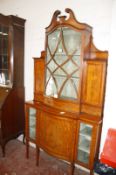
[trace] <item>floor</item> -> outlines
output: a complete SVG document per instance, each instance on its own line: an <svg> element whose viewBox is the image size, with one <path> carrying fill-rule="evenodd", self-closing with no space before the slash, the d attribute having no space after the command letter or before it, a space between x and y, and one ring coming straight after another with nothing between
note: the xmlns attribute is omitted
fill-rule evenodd
<svg viewBox="0 0 116 175"><path fill-rule="evenodd" d="M60 160L54 158L46 154L45 152L41 151L40 155L39 166L39 167L36 166L35 155L35 148L31 147L30 148L30 156L28 160L26 157L26 151L25 146L21 141L17 140L11 140L13 141L9 141L6 146L6 157L4 158L2 157L1 146L0 149L0 175L68 175L70 171L70 167L67 163ZM89 173L80 169L77 169L77 166L75 169L74 175L89 175Z"/></svg>

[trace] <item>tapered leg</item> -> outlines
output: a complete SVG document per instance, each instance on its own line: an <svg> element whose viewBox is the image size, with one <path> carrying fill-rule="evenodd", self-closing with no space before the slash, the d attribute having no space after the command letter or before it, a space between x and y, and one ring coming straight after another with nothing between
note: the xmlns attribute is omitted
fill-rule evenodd
<svg viewBox="0 0 116 175"><path fill-rule="evenodd" d="M94 173L93 169L91 170L90 171L90 175L94 175Z"/></svg>
<svg viewBox="0 0 116 175"><path fill-rule="evenodd" d="M4 158L5 156L5 145L2 145L2 154Z"/></svg>
<svg viewBox="0 0 116 175"><path fill-rule="evenodd" d="M23 142L25 145L25 132L23 135Z"/></svg>
<svg viewBox="0 0 116 175"><path fill-rule="evenodd" d="M72 164L71 162L70 171L69 175L73 175L74 174L74 170L75 166L73 162Z"/></svg>
<svg viewBox="0 0 116 175"><path fill-rule="evenodd" d="M26 138L26 157L29 158L29 142Z"/></svg>
<svg viewBox="0 0 116 175"><path fill-rule="evenodd" d="M40 150L37 145L36 148L36 165L39 166L39 162Z"/></svg>

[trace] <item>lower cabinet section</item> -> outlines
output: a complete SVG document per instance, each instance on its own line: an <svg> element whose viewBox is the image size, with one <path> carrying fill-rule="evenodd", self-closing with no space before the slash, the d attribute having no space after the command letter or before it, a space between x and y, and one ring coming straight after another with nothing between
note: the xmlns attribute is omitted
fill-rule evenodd
<svg viewBox="0 0 116 175"><path fill-rule="evenodd" d="M26 136L27 154L27 158L29 154L29 142L32 142L36 144L37 150L40 148L47 152L47 153L60 159L65 160L71 163L71 168L74 167L74 164L77 164L89 169L91 175L93 172L93 167L94 163L98 150L99 142L98 137L100 126L100 121L98 120L99 121L90 120L89 116L85 115L77 114L61 111L57 109L49 107L44 105L44 106L40 103L29 102L25 104L26 114ZM72 175L74 170L71 170L71 175ZM38 159L38 155L37 156Z"/></svg>

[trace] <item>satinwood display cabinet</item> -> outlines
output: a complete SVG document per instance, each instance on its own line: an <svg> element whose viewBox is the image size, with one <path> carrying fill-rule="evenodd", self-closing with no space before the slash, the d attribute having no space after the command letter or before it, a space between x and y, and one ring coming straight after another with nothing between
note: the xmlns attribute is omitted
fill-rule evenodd
<svg viewBox="0 0 116 175"><path fill-rule="evenodd" d="M5 155L5 146L8 141L19 136L19 135L24 133L25 120L24 113L24 28L25 20L21 18L12 15L6 16L0 14L0 144L2 148L3 154L4 157Z"/></svg>
<svg viewBox="0 0 116 175"><path fill-rule="evenodd" d="M84 23L77 22L73 11L67 8L65 11L67 16L61 16L61 11L56 11L53 16L50 24L46 29L45 51L42 52L40 58L34 58L34 100L26 102L26 136L27 158L29 155L29 141L36 143L37 153L37 165L39 162L39 152L40 148L47 152L49 154L63 160L70 162L71 166L70 171L71 175L74 173L74 165L77 164L90 170L90 174L93 174L93 168L95 160L97 160L99 153L99 149L102 125L106 78L107 61L108 55L107 51L101 51L96 48L93 43L92 32L92 27Z"/></svg>

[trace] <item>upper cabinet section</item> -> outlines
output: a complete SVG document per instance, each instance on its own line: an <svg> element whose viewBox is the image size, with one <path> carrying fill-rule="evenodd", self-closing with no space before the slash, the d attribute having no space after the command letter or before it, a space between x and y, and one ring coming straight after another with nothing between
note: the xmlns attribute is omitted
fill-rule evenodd
<svg viewBox="0 0 116 175"><path fill-rule="evenodd" d="M92 31L92 27L84 23L81 23L77 21L74 14L72 10L67 8L65 11L67 16L62 16L60 11L57 10L53 15L50 25L46 29L45 53L44 51L39 59L35 59L34 69L35 73L35 86L34 101L41 101L49 105L54 106L63 110L75 112L83 112L88 114L101 116L103 108L105 89L106 72L108 53L107 51L101 51L96 48L93 43ZM43 79L41 75L43 75Z"/></svg>
<svg viewBox="0 0 116 175"><path fill-rule="evenodd" d="M50 26L45 30L47 31L46 38L46 72L45 91L45 95L48 96L56 98L66 99L79 101L80 99L80 93L82 65L82 61L84 49L86 47L87 49L90 36L85 34L91 31L91 27L85 25L77 22L73 13L70 9L66 9L66 12L69 13L69 17L65 16L59 16L61 12L57 11L55 12ZM82 45L85 44L85 47ZM86 31L85 33L83 31Z"/></svg>

